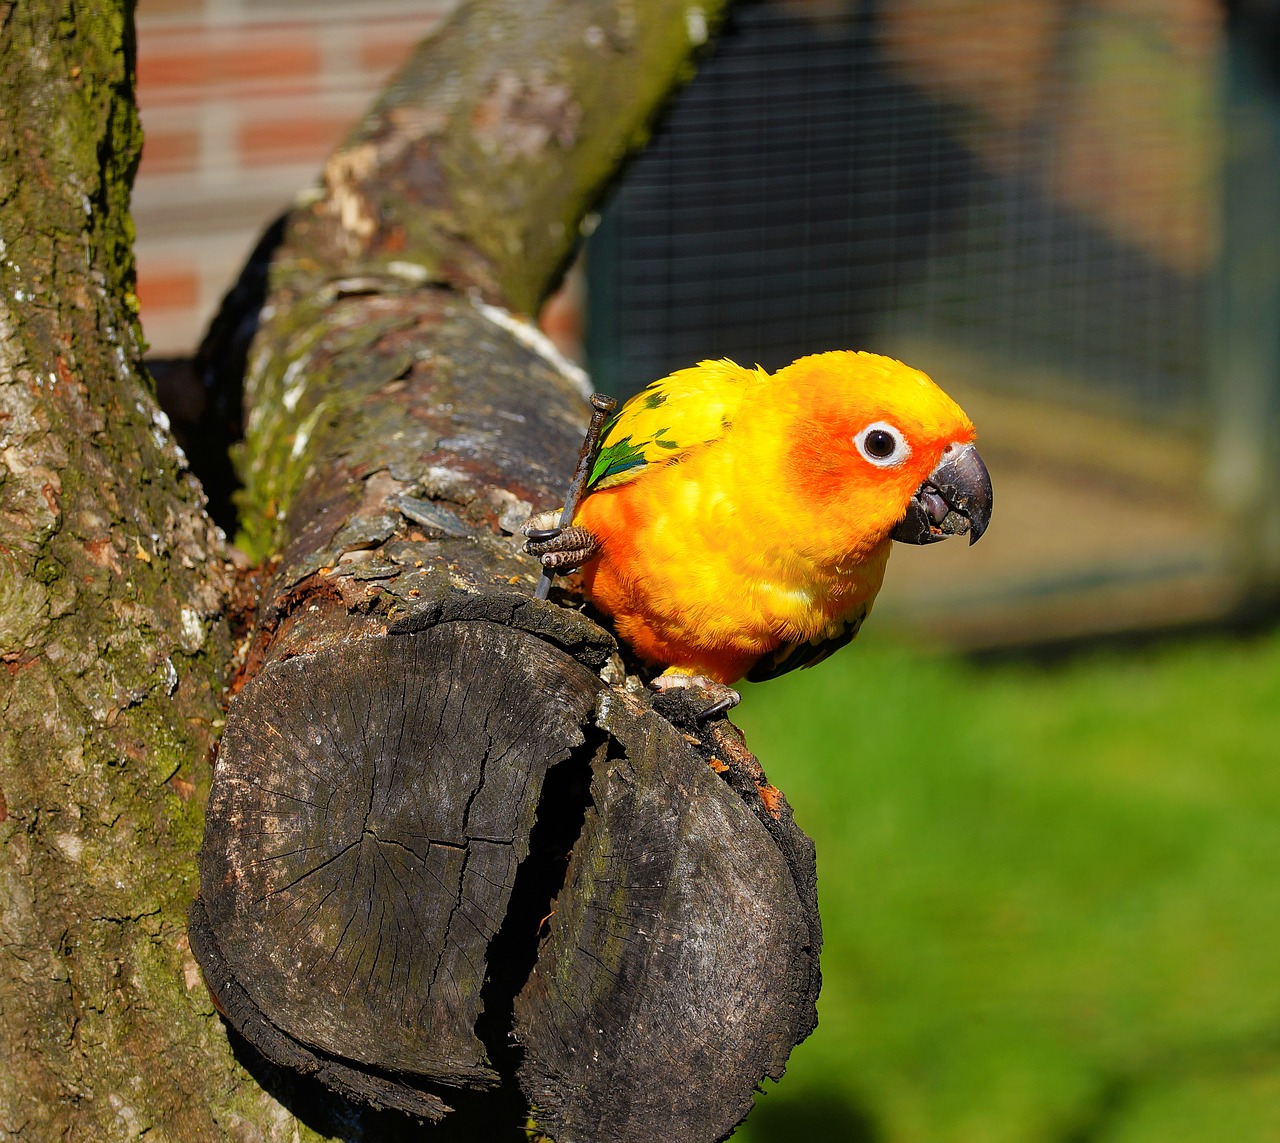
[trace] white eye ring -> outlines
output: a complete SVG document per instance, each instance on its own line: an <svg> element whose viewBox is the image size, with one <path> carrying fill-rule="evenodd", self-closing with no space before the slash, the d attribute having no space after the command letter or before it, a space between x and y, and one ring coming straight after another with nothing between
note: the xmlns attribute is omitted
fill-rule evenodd
<svg viewBox="0 0 1280 1143"><path fill-rule="evenodd" d="M877 467L890 467L902 464L910 454L910 447L899 429L885 422L875 422L859 432L853 439L859 454L869 463Z"/></svg>

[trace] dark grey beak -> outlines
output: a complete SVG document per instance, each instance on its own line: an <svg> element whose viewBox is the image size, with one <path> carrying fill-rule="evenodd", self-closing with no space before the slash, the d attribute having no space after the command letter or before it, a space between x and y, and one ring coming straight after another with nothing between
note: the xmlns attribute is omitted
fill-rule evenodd
<svg viewBox="0 0 1280 1143"><path fill-rule="evenodd" d="M974 445L951 444L947 449L928 479L920 485L908 506L905 517L890 534L892 539L913 544L933 543L952 535L969 534L971 544L979 539L988 526L992 510L993 496L989 473Z"/></svg>

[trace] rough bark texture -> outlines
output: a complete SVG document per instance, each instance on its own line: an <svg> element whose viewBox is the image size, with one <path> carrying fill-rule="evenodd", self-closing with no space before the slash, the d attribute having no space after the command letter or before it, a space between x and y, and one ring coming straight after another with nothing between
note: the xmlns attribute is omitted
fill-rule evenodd
<svg viewBox="0 0 1280 1143"><path fill-rule="evenodd" d="M731 725L722 721L703 731L698 749L689 749L687 711L672 724L630 693L614 689L602 695L596 725L609 734L609 751L592 765L591 802L534 969L515 1001L515 1038L523 1046L519 1080L536 1108L537 1125L557 1140L611 1140L644 1143L655 1138L721 1139L747 1115L760 1078L780 1078L791 1048L814 1028L819 941L813 849Z"/></svg>
<svg viewBox="0 0 1280 1143"><path fill-rule="evenodd" d="M245 366L244 543L277 557L244 661L217 766L191 938L226 1016L264 1056L373 1106L436 1118L461 1101L483 1139L516 1137L526 1111L559 1142L723 1139L746 1113L760 1078L780 1075L791 1047L814 1027L820 939L811 847L729 723L699 727L680 696L653 705L608 635L558 590L550 603L531 598L539 567L521 552L520 521L561 497L587 420L586 383L496 303L532 310L571 251L580 220L705 35L709 5L509 2L471 5L420 52L326 172L325 189L286 218L249 265L201 356L211 380Z"/></svg>
<svg viewBox="0 0 1280 1143"><path fill-rule="evenodd" d="M227 583L220 538L203 513L201 492L172 441L140 362L128 200L141 139L133 103L132 4L0 3L0 76L6 97L0 132L0 1055L0 1135L7 1139L213 1139L266 1133L289 1118L235 1063L188 948L183 917L195 883L195 853L230 641L223 615Z"/></svg>
<svg viewBox="0 0 1280 1143"><path fill-rule="evenodd" d="M258 1008L284 1033L329 1058L486 1089L499 1081L478 1035L487 950L504 920L519 864L529 856L529 838L547 772L579 747L600 686L594 674L541 640L507 626L481 622L447 622L396 638L370 640L359 653L297 656L264 673L244 691L223 748L228 764L210 806L201 904L226 977L242 982ZM367 1100L433 1116L444 1111L439 1100L377 1089ZM365 1078L353 1066L341 1089L360 1097Z"/></svg>
<svg viewBox="0 0 1280 1143"><path fill-rule="evenodd" d="M567 4L553 0L480 0L463 6L439 33L421 45L347 144L326 165L323 193L311 207L293 213L291 233L320 265L345 273L354 262L408 272L423 281L462 287L522 312L534 313L573 251L580 222L630 152L644 144L655 112L677 83L693 75L692 52L706 42L725 0L701 4L620 0Z"/></svg>

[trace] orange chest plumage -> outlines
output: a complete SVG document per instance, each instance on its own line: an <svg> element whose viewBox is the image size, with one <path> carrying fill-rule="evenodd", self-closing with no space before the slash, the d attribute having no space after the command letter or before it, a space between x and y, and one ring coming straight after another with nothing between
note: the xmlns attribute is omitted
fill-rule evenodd
<svg viewBox="0 0 1280 1143"><path fill-rule="evenodd" d="M678 463L653 468L640 479L593 494L584 503L575 520L600 538L601 552L583 568L584 588L595 606L611 616L618 634L648 662L728 683L746 675L757 661L784 646L832 640L864 617L881 585L891 543L885 539L869 551L835 564L816 557L763 506L760 488L768 485L767 476L756 471L754 489L745 489L732 457L710 448L696 450Z"/></svg>

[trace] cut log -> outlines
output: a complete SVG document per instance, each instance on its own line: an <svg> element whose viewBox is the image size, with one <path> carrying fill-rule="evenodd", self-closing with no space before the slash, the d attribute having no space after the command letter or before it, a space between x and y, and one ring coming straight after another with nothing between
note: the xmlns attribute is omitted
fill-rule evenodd
<svg viewBox="0 0 1280 1143"><path fill-rule="evenodd" d="M295 657L266 669L242 695L222 749L237 765L223 769L210 805L202 869L202 945L218 957L224 980L240 981L250 1003L286 1036L315 1050L319 1059L351 1062L344 1070L352 1092L374 1103L432 1115L444 1111L438 1100L370 1089L361 1068L424 1075L448 1084L490 1087L499 1081L474 1030L480 1018L489 946L505 918L519 865L530 853L529 839L547 772L579 748L601 684L595 674L544 641L505 625L480 621L440 623L420 632L370 641L355 655L332 653Z"/></svg>
<svg viewBox="0 0 1280 1143"><path fill-rule="evenodd" d="M358 198L400 227L362 229L354 206L351 263L335 278L337 198L357 192L346 182L286 224L269 273L252 266L245 280L272 283L263 309L221 321L223 332L259 326L248 357L245 507L252 539L280 551L245 653L215 772L191 942L225 1018L265 1057L368 1104L437 1119L469 1092L492 1092L493 1128L514 1126L512 1099L559 1142L724 1139L747 1112L760 1079L780 1076L789 1050L814 1027L820 941L812 849L728 722L699 726L680 695L652 701L610 634L582 612L570 582L544 601L532 597L541 568L522 551L519 523L562 498L589 414L584 379L545 349L532 329L486 301L418 281L387 263L387 240L418 265L442 265L438 249L416 252L403 147L373 148L360 170ZM489 297L540 296L561 256L545 249L530 264L483 243L440 275L456 288L477 265ZM425 122L407 111L404 92L415 92L436 113L422 163L441 161L430 139L457 140L440 116L475 108L539 61L518 62L503 43L472 104L402 79L384 125ZM614 5L587 3L554 21L571 55L602 55L551 103L593 92L617 47ZM662 21L688 35L687 11L658 3L628 33L632 43L657 43ZM441 53L484 42L473 11L442 39ZM501 114L527 115L552 105L517 101ZM388 137L372 122L353 147Z"/></svg>
<svg viewBox="0 0 1280 1143"><path fill-rule="evenodd" d="M763 1075L780 1076L789 1049L813 1027L819 939L811 850L776 793L762 801L759 768L721 722L699 735L691 711L666 700L667 720L621 663L614 641L558 591L550 603L531 598L539 569L501 525L554 498L555 474L569 471L588 406L560 373L467 301L433 290L407 297L350 299L368 312L343 328L384 328L384 341L335 350L322 371L349 382L311 396L332 408L289 527L296 529L263 602L241 689L229 713L211 798L192 942L226 1017L269 1059L315 1075L341 1094L426 1117L445 1113L451 1088L484 1088L515 1078L555 1139L722 1138L741 1120ZM392 381L371 365L425 329L433 348ZM367 427L385 425L375 467Z"/></svg>
<svg viewBox="0 0 1280 1143"><path fill-rule="evenodd" d="M538 1125L556 1140L610 1140L646 1143L656 1138L721 1139L750 1112L755 1085L747 1076L780 1078L792 1047L815 1027L819 940L812 848L772 789L767 804L756 785L764 777L727 724L709 731L701 750L691 749L682 732L627 692L609 691L599 705L598 724L610 734L609 748L593 765L590 809L534 971L516 1001L516 1037L524 1047L520 1083L539 1112ZM709 762L729 773L746 798L714 772Z"/></svg>

